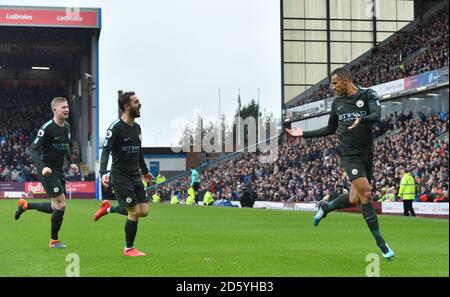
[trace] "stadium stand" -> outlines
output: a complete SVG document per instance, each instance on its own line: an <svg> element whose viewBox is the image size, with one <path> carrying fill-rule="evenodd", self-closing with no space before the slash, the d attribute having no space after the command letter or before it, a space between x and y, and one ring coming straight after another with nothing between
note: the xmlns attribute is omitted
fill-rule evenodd
<svg viewBox="0 0 450 297"><path fill-rule="evenodd" d="M417 23L417 24L411 32L397 32L393 40L372 49L370 55L362 61L350 67L350 70L353 74L355 86L368 87L418 74L424 72L444 67L449 65L449 7L447 6L435 14ZM322 84L311 95L304 97L292 104L288 104L288 108L290 108L327 98L333 97L334 95L328 84Z"/></svg>
<svg viewBox="0 0 450 297"><path fill-rule="evenodd" d="M48 85L10 86L0 85L0 102L2 106L0 113L0 181L16 181L20 182L31 181L38 181L37 174L37 170L29 155L29 151L31 143L34 139L40 126L53 116L50 109L50 99L56 96L60 96L65 93L62 88ZM94 172L90 172L86 175L82 172L76 175L68 169L65 176L71 181L91 181L95 180ZM72 139L72 158L78 164L80 161L79 156L79 152L77 144Z"/></svg>

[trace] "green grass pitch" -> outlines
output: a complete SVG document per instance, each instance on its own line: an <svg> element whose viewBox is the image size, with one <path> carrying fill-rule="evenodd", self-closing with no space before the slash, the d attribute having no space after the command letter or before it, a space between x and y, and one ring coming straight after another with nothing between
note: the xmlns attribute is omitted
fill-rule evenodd
<svg viewBox="0 0 450 297"><path fill-rule="evenodd" d="M148 254L145 258L127 258L122 255L124 244L124 216L117 214L107 215L97 222L92 222L92 216L101 202L92 200L75 200L69 201L60 235L61 240L69 247L64 250L51 250L47 247L50 230L50 215L33 211L25 212L18 222L13 217L17 201L2 199L0 203L0 276L65 276L67 253L79 254L81 276L362 276L366 276L366 254L375 253L380 256L380 276L449 276L449 221L445 219L411 218L396 216L379 216L381 232L396 254L392 261L384 261L364 221L360 214L332 213L316 228L312 224L313 213L288 211L157 204L150 204L150 216L140 220L135 246Z"/></svg>

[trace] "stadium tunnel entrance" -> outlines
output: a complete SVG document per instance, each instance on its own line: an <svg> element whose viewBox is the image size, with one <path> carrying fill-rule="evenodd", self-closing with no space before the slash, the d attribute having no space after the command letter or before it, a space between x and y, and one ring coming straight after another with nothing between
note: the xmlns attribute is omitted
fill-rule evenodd
<svg viewBox="0 0 450 297"><path fill-rule="evenodd" d="M71 145L85 176L94 174L99 157L98 152L98 119L99 85L98 44L101 28L101 9L97 8L28 7L16 6L0 6L0 104L5 114L9 114L10 121L30 122L29 130L37 129L26 133L27 141L31 143L39 126L53 116L49 104L54 96L66 97L70 105ZM17 118L15 110L21 110L25 118ZM2 126L9 125L2 117Z"/></svg>

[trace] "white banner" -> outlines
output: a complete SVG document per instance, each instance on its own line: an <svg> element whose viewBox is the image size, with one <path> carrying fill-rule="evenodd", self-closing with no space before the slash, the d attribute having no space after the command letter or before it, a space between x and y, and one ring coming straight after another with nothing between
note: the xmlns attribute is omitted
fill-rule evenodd
<svg viewBox="0 0 450 297"><path fill-rule="evenodd" d="M294 112L312 112L325 111L325 101L323 100L319 100L321 101L317 101L305 104L289 109L289 111Z"/></svg>
<svg viewBox="0 0 450 297"><path fill-rule="evenodd" d="M7 191L3 192L3 198L28 198L28 197L27 193L23 192L15 191Z"/></svg>
<svg viewBox="0 0 450 297"><path fill-rule="evenodd" d="M306 211L316 211L317 209L317 204L313 202L309 203L303 202L305 203L289 203L277 202L259 201L255 201L254 208L263 208L267 209L284 210Z"/></svg>
<svg viewBox="0 0 450 297"><path fill-rule="evenodd" d="M309 211L312 212L317 211L317 204L314 202L286 203L281 202L259 201L255 201L254 208L259 208L277 210ZM413 202L413 207L415 211L419 215L449 215L449 203L447 202L436 203L428 202ZM403 214L403 202L383 202L382 205L382 213ZM240 201L232 201L232 204L241 207ZM203 202L199 202L200 205L203 205Z"/></svg>
<svg viewBox="0 0 450 297"><path fill-rule="evenodd" d="M399 92L404 90L404 79L397 79L399 80L392 81L378 85L377 85L370 87L372 89L380 96L387 94Z"/></svg>
<svg viewBox="0 0 450 297"><path fill-rule="evenodd" d="M449 203L445 202L437 203L439 202L432 203L434 202L413 202L413 206L414 210L418 215L422 214L433 215L449 215ZM403 202L383 202L382 205L382 213L390 213L403 214Z"/></svg>
<svg viewBox="0 0 450 297"><path fill-rule="evenodd" d="M298 211L317 211L317 204L315 203L295 203L295 210Z"/></svg>

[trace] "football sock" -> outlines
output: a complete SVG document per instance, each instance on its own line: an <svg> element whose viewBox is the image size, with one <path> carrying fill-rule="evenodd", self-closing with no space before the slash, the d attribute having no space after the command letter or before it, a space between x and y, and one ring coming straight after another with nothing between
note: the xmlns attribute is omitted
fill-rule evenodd
<svg viewBox="0 0 450 297"><path fill-rule="evenodd" d="M53 212L51 219L51 239L56 240L58 240L58 233L62 224L63 220L64 212L63 210L54 209Z"/></svg>
<svg viewBox="0 0 450 297"><path fill-rule="evenodd" d="M128 213L125 207L118 205L116 206L111 206L109 210L110 213L116 213L124 215L128 215Z"/></svg>
<svg viewBox="0 0 450 297"><path fill-rule="evenodd" d="M34 209L40 212L49 213L53 213L53 210L50 202L45 202L37 203L29 202L27 206L27 209Z"/></svg>
<svg viewBox="0 0 450 297"><path fill-rule="evenodd" d="M347 192L346 194L342 194L332 201L328 203L327 208L328 208L328 212L338 209L343 209L348 208L352 206L349 199L350 196Z"/></svg>
<svg viewBox="0 0 450 297"><path fill-rule="evenodd" d="M126 244L126 248L130 248L134 246L134 242L137 231L138 222L136 221L132 221L128 219L127 220L125 226L125 232Z"/></svg>
<svg viewBox="0 0 450 297"><path fill-rule="evenodd" d="M370 230L376 241L377 245L381 246L380 245L384 244L384 240L379 230L379 227L376 213L371 202L370 203L362 204L361 207L361 211L364 218Z"/></svg>

